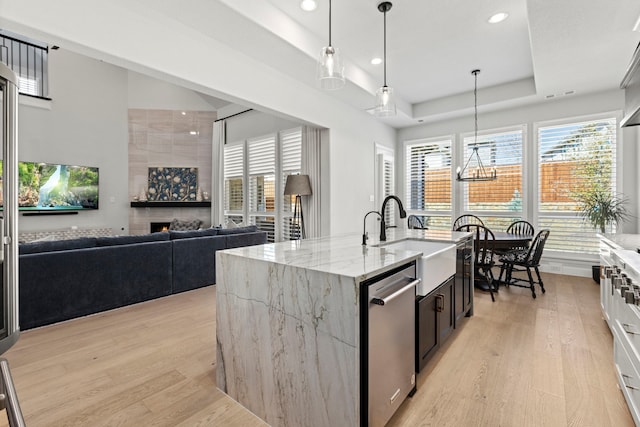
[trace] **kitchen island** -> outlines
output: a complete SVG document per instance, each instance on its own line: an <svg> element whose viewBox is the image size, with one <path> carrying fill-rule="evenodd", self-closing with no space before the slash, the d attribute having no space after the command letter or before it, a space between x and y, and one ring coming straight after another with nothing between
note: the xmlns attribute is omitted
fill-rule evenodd
<svg viewBox="0 0 640 427"><path fill-rule="evenodd" d="M389 249L375 246L381 243L372 238L367 246L362 246L359 234L286 242L226 250L217 252L217 300L216 319L217 341L217 387L272 426L361 426L360 362L361 358L360 285L365 281L416 261L423 254L413 250ZM387 243L406 239L457 243L469 238L469 233L429 230L391 230L387 234Z"/></svg>

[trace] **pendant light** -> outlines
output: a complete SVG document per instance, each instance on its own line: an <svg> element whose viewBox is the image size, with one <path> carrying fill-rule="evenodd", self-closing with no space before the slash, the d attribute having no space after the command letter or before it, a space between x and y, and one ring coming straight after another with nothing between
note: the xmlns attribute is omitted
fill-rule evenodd
<svg viewBox="0 0 640 427"><path fill-rule="evenodd" d="M476 69L471 72L475 76L474 94L474 121L475 125L474 138L474 144L472 148L472 153L462 169L457 168L457 181L489 181L496 180L497 176L495 167L490 172L485 168L481 160L478 150L477 138L478 130L477 95L477 76L480 72L480 69Z"/></svg>
<svg viewBox="0 0 640 427"><path fill-rule="evenodd" d="M387 86L387 77L386 40L386 13L392 8L392 2L384 1L379 3L377 7L379 11L383 13L384 17L384 48L383 55L384 77L383 86L376 91L376 103L374 109L374 114L379 117L387 117L396 115L396 106L392 88Z"/></svg>
<svg viewBox="0 0 640 427"><path fill-rule="evenodd" d="M345 84L344 71L344 67L338 49L332 46L331 31L331 0L329 0L329 42L328 46L322 48L319 59L317 69L317 78L320 88L324 90L334 90L342 88Z"/></svg>

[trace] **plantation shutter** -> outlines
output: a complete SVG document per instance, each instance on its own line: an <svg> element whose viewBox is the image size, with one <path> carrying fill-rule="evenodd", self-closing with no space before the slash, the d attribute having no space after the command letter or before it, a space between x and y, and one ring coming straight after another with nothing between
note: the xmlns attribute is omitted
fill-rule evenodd
<svg viewBox="0 0 640 427"><path fill-rule="evenodd" d="M394 164L393 159L382 155L382 163L381 161L383 185L382 186L383 198L394 194L395 183L394 176ZM385 218L385 222L387 226L396 226L395 220L394 209L397 209L392 205L396 202L392 202L386 205L384 214Z"/></svg>
<svg viewBox="0 0 640 427"><path fill-rule="evenodd" d="M282 178L280 192L283 194L287 176L301 173L302 143L302 137L301 128L280 132ZM282 238L288 241L292 236L292 221L293 211L295 200L295 196L282 196ZM297 235L294 231L294 236Z"/></svg>
<svg viewBox="0 0 640 427"><path fill-rule="evenodd" d="M250 223L257 225L258 230L268 232L268 241L272 242L275 241L275 212L276 204L275 182L276 140L274 134L270 136L252 139L247 141L249 185L248 191L249 199L249 207Z"/></svg>
<svg viewBox="0 0 640 427"><path fill-rule="evenodd" d="M616 118L576 122L550 126L542 126L538 128L538 206L539 228L550 228L551 232L546 248L567 252L598 253L598 239L592 226L582 218L580 211L580 200L582 196L596 190L615 195L616 188Z"/></svg>
<svg viewBox="0 0 640 427"><path fill-rule="evenodd" d="M452 162L452 138L428 139L413 141L406 144L405 152L406 166L406 181L405 185L407 209L413 214L420 216L425 226L438 229L449 229L451 224L452 198L451 166Z"/></svg>
<svg viewBox="0 0 640 427"><path fill-rule="evenodd" d="M243 184L244 162L244 146L241 142L240 144L227 144L224 148L224 211L225 219L231 219L235 222L242 222L244 206L243 199Z"/></svg>

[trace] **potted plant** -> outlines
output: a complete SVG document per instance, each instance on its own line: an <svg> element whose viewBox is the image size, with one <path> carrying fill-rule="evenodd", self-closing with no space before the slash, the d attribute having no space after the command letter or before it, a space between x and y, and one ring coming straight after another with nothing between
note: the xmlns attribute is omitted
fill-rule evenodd
<svg viewBox="0 0 640 427"><path fill-rule="evenodd" d="M596 187L591 191L582 193L579 199L579 208L584 219L590 222L592 226L602 234L612 230L613 226L627 220L629 216L626 207L627 199L616 195L611 191ZM593 280L599 283L600 275L600 266L596 265L592 267L592 274Z"/></svg>
<svg viewBox="0 0 640 427"><path fill-rule="evenodd" d="M595 189L594 191L582 193L579 202L579 207L584 219L590 222L592 226L600 232L604 234L607 230L611 230L610 226L623 222L629 217L628 213L625 206L627 202L626 198L617 196L610 191L599 189Z"/></svg>

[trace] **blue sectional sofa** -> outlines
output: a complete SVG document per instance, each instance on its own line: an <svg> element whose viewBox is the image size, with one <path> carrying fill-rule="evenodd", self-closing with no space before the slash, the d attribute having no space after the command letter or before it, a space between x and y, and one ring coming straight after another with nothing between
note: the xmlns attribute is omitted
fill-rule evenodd
<svg viewBox="0 0 640 427"><path fill-rule="evenodd" d="M106 237L25 243L19 245L19 310L20 328L24 330L103 311L213 284L215 283L215 252L222 249L267 243L266 232L258 232L255 226L231 229L219 229L215 228L193 231L176 231L153 233L147 235Z"/></svg>

